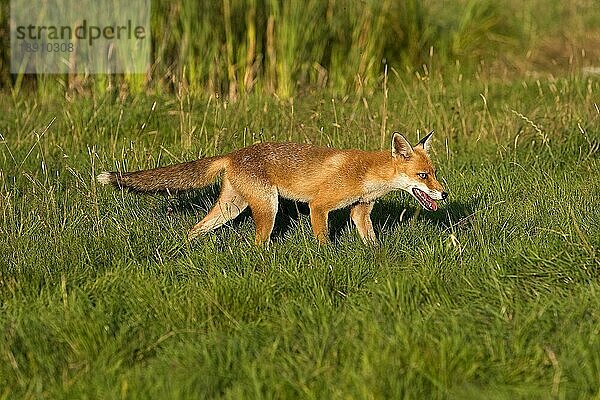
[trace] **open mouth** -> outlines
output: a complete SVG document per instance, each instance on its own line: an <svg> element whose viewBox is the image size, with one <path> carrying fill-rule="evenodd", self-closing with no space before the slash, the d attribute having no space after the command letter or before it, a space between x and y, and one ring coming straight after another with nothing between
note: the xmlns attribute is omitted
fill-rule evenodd
<svg viewBox="0 0 600 400"><path fill-rule="evenodd" d="M412 193L422 206L424 208L429 211L435 211L439 208L438 207L437 203L429 196L424 192L423 191L416 188L412 188Z"/></svg>

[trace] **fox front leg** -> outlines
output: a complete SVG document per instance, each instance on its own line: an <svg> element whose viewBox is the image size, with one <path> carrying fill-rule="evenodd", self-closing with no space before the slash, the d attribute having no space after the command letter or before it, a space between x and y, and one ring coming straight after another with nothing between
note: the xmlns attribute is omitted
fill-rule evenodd
<svg viewBox="0 0 600 400"><path fill-rule="evenodd" d="M328 214L329 210L320 206L316 204L309 204L310 210L310 216L313 232L319 243L323 244L327 243L328 239Z"/></svg>
<svg viewBox="0 0 600 400"><path fill-rule="evenodd" d="M363 243L378 246L378 241L375 234L370 216L374 204L372 201L367 203L358 203L352 207L350 215L355 225Z"/></svg>

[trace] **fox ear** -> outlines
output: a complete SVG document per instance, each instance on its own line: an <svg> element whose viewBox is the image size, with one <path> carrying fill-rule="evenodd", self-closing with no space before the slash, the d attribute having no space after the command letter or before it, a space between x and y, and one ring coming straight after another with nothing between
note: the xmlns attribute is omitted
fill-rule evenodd
<svg viewBox="0 0 600 400"><path fill-rule="evenodd" d="M409 158L413 151L412 147L405 137L398 132L394 132L392 140L391 149L392 155L393 157L402 156L405 158Z"/></svg>
<svg viewBox="0 0 600 400"><path fill-rule="evenodd" d="M416 146L421 146L427 153L429 152L430 144L430 140L434 132L434 130L432 130L424 137L420 140Z"/></svg>

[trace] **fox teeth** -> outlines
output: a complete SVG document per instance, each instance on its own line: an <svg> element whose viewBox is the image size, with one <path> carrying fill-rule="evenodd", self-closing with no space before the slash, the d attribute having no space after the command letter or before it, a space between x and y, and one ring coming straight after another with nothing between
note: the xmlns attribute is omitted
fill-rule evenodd
<svg viewBox="0 0 600 400"><path fill-rule="evenodd" d="M436 211L438 208L437 203L429 196L424 192L421 190L417 188L413 188L412 193L414 196L425 209L429 211Z"/></svg>

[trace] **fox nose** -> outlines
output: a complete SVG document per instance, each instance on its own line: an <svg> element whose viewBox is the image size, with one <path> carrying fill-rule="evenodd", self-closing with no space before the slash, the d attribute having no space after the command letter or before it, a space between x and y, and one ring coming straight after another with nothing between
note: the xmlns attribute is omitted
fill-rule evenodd
<svg viewBox="0 0 600 400"><path fill-rule="evenodd" d="M448 196L448 194L445 190L443 193L442 191L441 197L442 195L442 200L445 200Z"/></svg>

